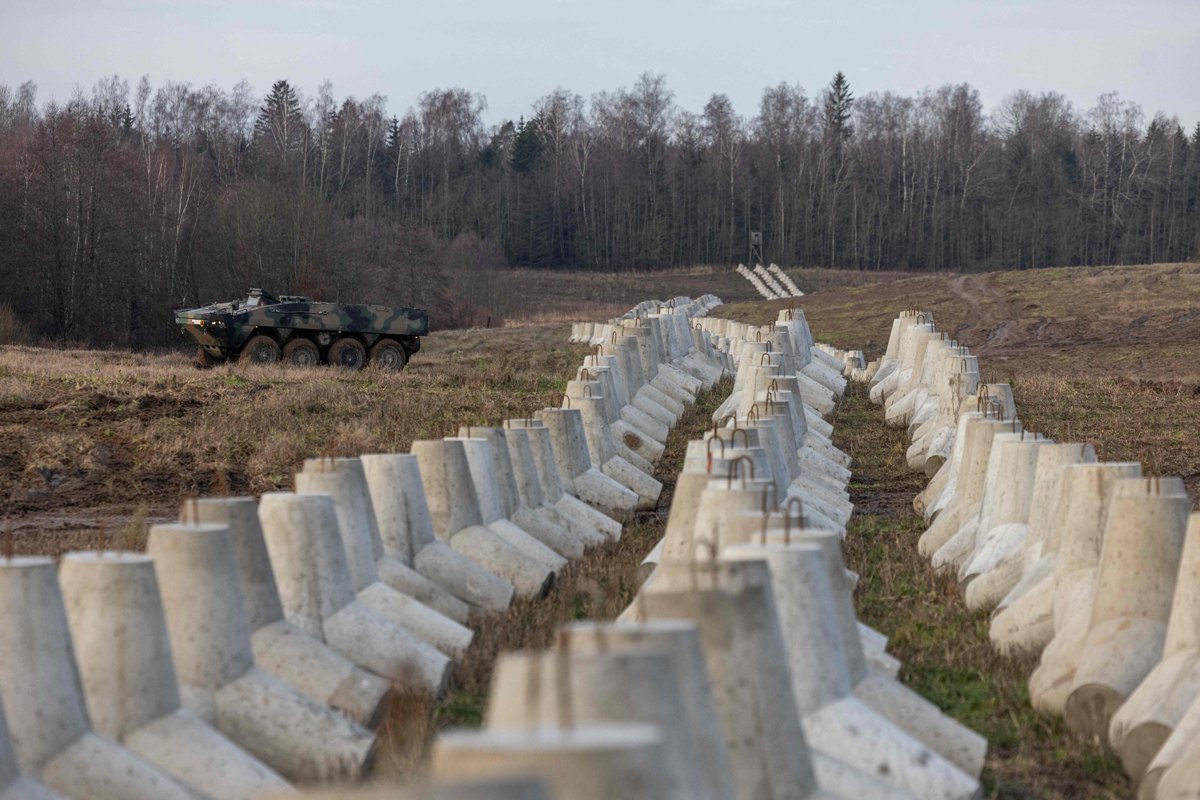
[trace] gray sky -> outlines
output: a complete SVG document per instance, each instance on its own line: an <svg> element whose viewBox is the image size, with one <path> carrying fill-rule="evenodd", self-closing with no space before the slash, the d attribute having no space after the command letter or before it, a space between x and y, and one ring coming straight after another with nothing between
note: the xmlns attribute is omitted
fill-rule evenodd
<svg viewBox="0 0 1200 800"><path fill-rule="evenodd" d="M945 83L967 82L978 88L989 111L1013 89L1062 91L1079 110L1092 106L1100 92L1115 91L1141 105L1148 119L1158 110L1178 116L1189 130L1200 120L1200 0L909 0L902 2L815 0L444 0L420 3L395 0L1 0L0 81L14 86L30 78L39 85L39 100L67 99L77 86L88 92L98 78L118 73L133 85L145 73L156 87L167 80L231 87L245 77L260 95L282 76L311 96L324 78L333 82L334 96L384 94L391 112L402 115L423 90L458 85L487 96L489 124L528 113L532 102L560 86L585 95L633 84L643 71L665 74L680 106L698 112L712 92L727 93L742 116L754 116L763 87L784 81L801 84L812 96L841 68L856 94L889 89L906 95Z"/></svg>

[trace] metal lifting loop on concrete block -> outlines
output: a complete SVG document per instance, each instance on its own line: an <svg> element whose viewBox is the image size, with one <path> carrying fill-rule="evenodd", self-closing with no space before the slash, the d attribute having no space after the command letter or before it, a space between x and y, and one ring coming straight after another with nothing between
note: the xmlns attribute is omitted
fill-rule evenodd
<svg viewBox="0 0 1200 800"><path fill-rule="evenodd" d="M770 352L769 350L760 354L760 359L759 366L769 365ZM766 363L763 359L767 359Z"/></svg>
<svg viewBox="0 0 1200 800"><path fill-rule="evenodd" d="M591 384L589 383L584 386L584 399L595 399L593 395L592 388Z"/></svg>
<svg viewBox="0 0 1200 800"><path fill-rule="evenodd" d="M564 406L568 409L572 409L571 402L571 398L564 394L559 396L558 404L560 407L563 403L567 404Z"/></svg>
<svg viewBox="0 0 1200 800"><path fill-rule="evenodd" d="M584 381L594 381L595 378L591 370L586 367L580 367L580 376L579 380Z"/></svg>
<svg viewBox="0 0 1200 800"><path fill-rule="evenodd" d="M746 490L746 472L748 469L750 481L755 479L754 463L748 456L739 456L738 458L731 460L727 475L727 488L731 488L734 477L741 477L741 488ZM742 464L746 465L747 469L742 468Z"/></svg>
<svg viewBox="0 0 1200 800"><path fill-rule="evenodd" d="M717 423L721 426L724 426L726 422L732 421L735 429L737 428L738 422L737 412L736 411L726 415Z"/></svg>
<svg viewBox="0 0 1200 800"><path fill-rule="evenodd" d="M747 429L735 427L731 433L730 442L731 446L735 446L737 434L741 433L743 437L743 448L748 449L750 448L748 433Z"/></svg>
<svg viewBox="0 0 1200 800"><path fill-rule="evenodd" d="M793 495L789 497L784 506L785 538L785 544L790 544L791 524L793 508L797 511L796 518L798 520L800 528L803 529L806 525L803 502L801 498Z"/></svg>
<svg viewBox="0 0 1200 800"><path fill-rule="evenodd" d="M707 465L706 472L711 475L713 464L712 446L714 442L719 443L721 448L721 457L723 461L725 457L725 440L715 437L709 439L706 445Z"/></svg>

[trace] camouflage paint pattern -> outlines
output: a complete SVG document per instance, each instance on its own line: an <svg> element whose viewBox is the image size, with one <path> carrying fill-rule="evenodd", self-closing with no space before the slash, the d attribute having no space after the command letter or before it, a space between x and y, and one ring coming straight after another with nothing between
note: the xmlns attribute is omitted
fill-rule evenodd
<svg viewBox="0 0 1200 800"><path fill-rule="evenodd" d="M419 336L428 333L428 313L421 309L319 302L307 297L283 295L276 297L260 289L251 289L246 299L175 311L175 320L182 332L214 355L227 356L238 351L253 335L264 333L273 336L283 345L299 332L307 332L323 348L341 334L355 334L369 347L383 336L396 338L410 356L420 349Z"/></svg>

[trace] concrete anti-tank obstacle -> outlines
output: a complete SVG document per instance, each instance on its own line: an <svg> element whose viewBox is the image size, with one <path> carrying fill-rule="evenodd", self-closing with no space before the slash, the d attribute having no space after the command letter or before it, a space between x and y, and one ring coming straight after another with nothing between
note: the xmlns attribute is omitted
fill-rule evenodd
<svg viewBox="0 0 1200 800"><path fill-rule="evenodd" d="M582 536L589 536L592 530L600 533L605 541L619 541L623 527L621 523L566 491L556 458L549 430L540 419L526 420L509 420L504 423L509 428L519 427L524 430L529 443L537 478L548 506L552 508Z"/></svg>
<svg viewBox="0 0 1200 800"><path fill-rule="evenodd" d="M409 504L402 493L404 470L402 459L412 457L405 454L364 454L359 457L366 494L366 502L375 525L371 528L373 550L376 555L376 569L382 582L456 622L466 624L472 607L448 589L421 573L415 563L415 554L437 540L430 528L422 529L408 526ZM428 536L429 540L409 541L414 531L416 536ZM411 467L417 468L414 460Z"/></svg>
<svg viewBox="0 0 1200 800"><path fill-rule="evenodd" d="M1075 473L1066 471L1067 463L1052 471L1049 476L1039 475L1038 491L1044 499L1040 503L1036 500L1020 578L1000 602L990 624L989 637L994 647L1001 653L1040 653L1054 637L1053 601L1055 590L1054 574L1060 539L1070 507L1068 489L1069 477ZM1089 445L1077 445L1079 456L1073 464L1095 464L1095 450Z"/></svg>
<svg viewBox="0 0 1200 800"><path fill-rule="evenodd" d="M993 438L996 434L1012 428L1011 423L988 419L979 419L972 422L966 427L963 454L959 470L956 490L950 503L918 539L918 550L920 554L932 559L941 548L961 531L962 527L978 515Z"/></svg>
<svg viewBox="0 0 1200 800"><path fill-rule="evenodd" d="M1068 464L1094 462L1094 451L1089 444L1047 442L1038 448L1026 523L1019 529L1008 533L1006 542L997 541L991 552L977 555L968 569L976 569L978 573L968 586L965 595L969 608L979 609L995 607L1018 584L1024 572L1026 564L1036 560L1040 555L1047 528L1057 512L1061 493L1061 469Z"/></svg>
<svg viewBox="0 0 1200 800"><path fill-rule="evenodd" d="M990 512L991 497L999 480L1007 477L1006 450L1005 444L1019 442L1028 435L1016 419L1005 422L1005 427L996 429L989 440L980 443L979 454L986 448L987 454L982 471L972 475L963 500L968 503L966 517L954 535L935 551L930 561L936 571L960 575L960 589L963 585L961 576L963 568L976 550L982 527L987 525L986 515Z"/></svg>
<svg viewBox="0 0 1200 800"><path fill-rule="evenodd" d="M705 669L698 631L694 624L683 620L653 620L639 623L576 622L563 627L569 634L572 650L584 652L604 652L611 651L665 654L669 660L669 671L682 697L685 716L685 733L694 739L703 784L717 797L734 797L733 778L714 702L712 685Z"/></svg>
<svg viewBox="0 0 1200 800"><path fill-rule="evenodd" d="M559 650L509 652L501 654L494 669L485 720L489 730L526 729L553 725L566 712L575 724L649 724L662 732L664 760L660 767L673 795L705 800L718 797L702 780L703 775L694 739L688 734L682 698L671 673L670 659L666 654L611 651L600 653L574 652L561 641L566 634L560 634Z"/></svg>
<svg viewBox="0 0 1200 800"><path fill-rule="evenodd" d="M1153 776L1146 774L1149 765L1200 693L1200 514L1193 513L1190 517L1181 556L1161 660L1113 715L1109 730L1109 743L1121 758L1127 774L1149 786L1157 782L1166 767L1159 766Z"/></svg>
<svg viewBox="0 0 1200 800"><path fill-rule="evenodd" d="M516 478L516 469L505 430L501 427L462 426L459 430L459 438L468 439L475 438L486 439L492 459L492 474L495 478L502 515L563 558L574 559L583 555L585 543L571 531L559 523L555 517L542 510L540 506L530 507L523 502ZM468 451L469 460L472 454Z"/></svg>
<svg viewBox="0 0 1200 800"><path fill-rule="evenodd" d="M859 577L845 568L842 556L840 536L835 531L803 526L812 524L806 508L798 507L795 500L788 500L784 507L789 510L777 521L773 511L766 514L766 541L771 544L809 544L819 547L827 572L827 584L830 588L832 606L835 610L841 657L847 665L847 674L857 674L857 670L848 666L853 659L865 670L894 679L899 670L900 662L886 653L887 636L857 621L853 607L852 595ZM764 515L761 508L750 512L741 512L728 517L725 544L729 546L763 541ZM800 510L799 530L792 531L792 515ZM850 645L842 644L842 639L853 640Z"/></svg>
<svg viewBox="0 0 1200 800"><path fill-rule="evenodd" d="M77 669L66 614L52 559L36 557L0 558L0 605L6 612L0 616L0 693L16 763L21 772L63 796L104 800L194 800L195 795L158 767L92 729Z"/></svg>
<svg viewBox="0 0 1200 800"><path fill-rule="evenodd" d="M637 463L628 457L637 455L627 452L623 456L615 444L604 420L602 407L604 400L603 396L594 395L577 398L566 397L563 402L577 405L582 422L589 458L593 464L599 465L601 472L638 495L637 510L650 510L655 509L663 484L652 477L653 467L647 462Z"/></svg>
<svg viewBox="0 0 1200 800"><path fill-rule="evenodd" d="M1198 800L1200 796L1200 752L1193 751L1189 756L1179 761L1171 768L1165 771L1160 781L1154 789L1154 794L1147 796L1163 800ZM1139 790L1139 800L1144 796Z"/></svg>
<svg viewBox="0 0 1200 800"><path fill-rule="evenodd" d="M611 518L623 523L631 520L641 501L639 495L594 467L589 454L582 416L578 409L543 409L538 414L549 434L564 490Z"/></svg>
<svg viewBox="0 0 1200 800"><path fill-rule="evenodd" d="M238 585L236 561L228 529L223 526L166 524L152 526L146 552L153 557L181 696L185 708L216 727L220 732L294 783L307 783L359 778L370 761L375 741L373 735L330 709L316 703L254 664L249 625Z"/></svg>
<svg viewBox="0 0 1200 800"><path fill-rule="evenodd" d="M962 459L965 448L967 426L976 420L986 419L984 412L973 409L968 409L960 413L957 420L949 457L938 469L925 487L913 500L913 508L916 513L921 514L927 524L931 524L942 509L950 503L957 490L957 479L961 469ZM982 403L977 403L977 408L982 408Z"/></svg>
<svg viewBox="0 0 1200 800"><path fill-rule="evenodd" d="M985 487L984 499L981 508L974 552L963 564L959 571L959 582L969 611L981 610L986 606L979 594L970 592L970 587L979 576L991 570L1009 553L1020 548L1026 537L1040 449L1048 441L1039 434L1032 434L1015 441L1001 443L996 465L997 474Z"/></svg>
<svg viewBox="0 0 1200 800"><path fill-rule="evenodd" d="M466 603L487 611L502 611L509 607L514 590L511 583L454 550L435 535L418 460L412 453L363 456L364 471L384 546L395 553L410 552L409 561L417 571Z"/></svg>
<svg viewBox="0 0 1200 800"><path fill-rule="evenodd" d="M1040 664L1029 677L1030 702L1037 709L1058 715L1062 714L1080 656L1080 648L1087 633L1093 605L1096 579L1113 486L1120 478L1132 478L1141 476L1141 464L1129 462L1070 465L1064 468L1064 493L1067 505L1064 514L1054 572L1051 578L1054 636L1043 649Z"/></svg>
<svg viewBox="0 0 1200 800"><path fill-rule="evenodd" d="M528 428L510 426L511 420L505 423L505 437L513 467L514 480L521 503L567 530L586 548L597 546L608 540L608 536L583 517L564 513L550 503L539 476L533 438Z"/></svg>
<svg viewBox="0 0 1200 800"><path fill-rule="evenodd" d="M511 583L518 597L542 596L553 585L555 570L530 557L483 524L480 502L472 477L466 450L463 440L415 440L410 449L417 458L425 484L426 496L435 534L459 553Z"/></svg>
<svg viewBox="0 0 1200 800"><path fill-rule="evenodd" d="M381 581L377 564L381 562L409 572L398 559L385 558L360 458L312 459L305 462L303 471L296 474L295 482L298 493L326 493L333 499L336 516L336 528L345 550L353 586L359 601L380 615L452 657L460 657L474 638L472 630Z"/></svg>
<svg viewBox="0 0 1200 800"><path fill-rule="evenodd" d="M591 724L566 727L545 727L528 730L452 730L440 733L433 745L431 773L435 779L452 778L456 780L527 776L542 779L554 797L569 797L573 800L609 800L628 797L649 800L686 800L683 795L672 792L663 775L662 766L665 757L661 730L653 726L630 724Z"/></svg>
<svg viewBox="0 0 1200 800"><path fill-rule="evenodd" d="M1200 792L1196 789L1200 786L1200 696L1196 697L1154 756L1138 786L1138 800L1152 800L1166 798L1188 798L1194 800Z"/></svg>
<svg viewBox="0 0 1200 800"><path fill-rule="evenodd" d="M664 578L643 592L640 607L647 619L686 619L698 626L707 670L711 679L738 796L758 798L797 798L821 796L796 706L765 565L755 562L728 564L665 561L659 566Z"/></svg>
<svg viewBox="0 0 1200 800"><path fill-rule="evenodd" d="M198 795L216 798L251 798L263 792L281 792L289 786L278 774L182 707L153 561L144 554L108 552L78 552L65 555L59 577L87 704L94 728L161 768Z"/></svg>
<svg viewBox="0 0 1200 800"><path fill-rule="evenodd" d="M305 792L305 800L553 800L544 782L533 778L517 777L486 780L460 780L452 779L430 783L423 780L416 784L407 783L403 786L386 783L376 783L360 788L338 787L327 791Z"/></svg>
<svg viewBox="0 0 1200 800"><path fill-rule="evenodd" d="M585 358L585 366L579 368L576 379L568 382L566 394L574 398L584 396L583 387L593 385L590 381L598 382L605 402L606 421L613 440L619 452L641 468L658 460L664 452L666 439L665 426L637 411L632 418L642 417L648 423L646 428L630 422L622 412L628 406L619 372L615 367L616 357L594 355ZM662 434L662 439L656 438L655 434Z"/></svg>
<svg viewBox="0 0 1200 800"><path fill-rule="evenodd" d="M916 797L973 798L979 791L979 782L869 708L852 694L828 578L820 547L812 544L793 544L776 539L729 546L721 552L723 561L762 561L768 565L792 678L792 686L810 748L821 751L886 784L890 792L901 791Z"/></svg>
<svg viewBox="0 0 1200 800"><path fill-rule="evenodd" d="M62 800L62 797L38 781L26 775L22 774L18 766L2 704L0 704L0 800Z"/></svg>
<svg viewBox="0 0 1200 800"><path fill-rule="evenodd" d="M332 708L363 727L373 728L382 716L391 689L387 680L359 667L320 640L286 621L259 520L257 502L252 497L208 498L185 501L180 516L181 523L207 523L228 527L237 565L238 583L251 632L251 645L256 666L277 677L317 703Z"/></svg>
<svg viewBox="0 0 1200 800"><path fill-rule="evenodd" d="M483 525L532 560L556 572L568 563L566 559L506 516L502 501L500 480L497 474L490 443L485 438L453 438L463 445L478 502Z"/></svg>
<svg viewBox="0 0 1200 800"><path fill-rule="evenodd" d="M792 534L794 540L820 545L829 575L845 659L854 694L876 712L947 759L968 775L978 777L982 772L987 749L987 739L941 711L937 706L898 681L873 669L864 651L855 613L851 583L846 579L847 571L843 562L840 537L834 532L805 528Z"/></svg>
<svg viewBox="0 0 1200 800"><path fill-rule="evenodd" d="M1111 717L1161 659L1190 509L1182 479L1152 477L1119 481L1114 485L1103 542L1090 621L1063 714L1068 726L1076 733L1108 746Z"/></svg>
<svg viewBox="0 0 1200 800"><path fill-rule="evenodd" d="M444 690L452 664L448 656L358 601L354 591L346 556L336 529L336 512L329 494L265 493L260 500L259 516L286 619L301 630L320 639L354 663L394 682L400 691L438 697Z"/></svg>

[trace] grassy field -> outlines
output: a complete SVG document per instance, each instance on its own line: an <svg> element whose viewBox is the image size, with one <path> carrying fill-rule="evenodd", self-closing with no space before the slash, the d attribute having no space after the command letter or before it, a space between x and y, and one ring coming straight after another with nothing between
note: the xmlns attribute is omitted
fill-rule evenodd
<svg viewBox="0 0 1200 800"><path fill-rule="evenodd" d="M0 347L0 522L17 552L56 554L83 546L142 547L146 522L173 516L181 498L192 494L251 493L290 487L292 474L307 456L405 450L413 439L450 435L461 423L494 424L552 403L589 348L566 343L568 320L606 318L643 299L712 292L730 302L718 314L756 322L771 320L788 302L755 302L750 284L727 269L700 268L673 273L625 274L511 272L520 293L505 312L509 328L436 333L404 372L396 375L233 365L197 371L186 355ZM1025 425L1060 439L1090 439L1104 460L1141 459L1152 472L1183 475L1193 498L1200 496L1200 310L1200 264L957 275L903 275L804 269L790 273L810 295L800 300L819 339L880 355L895 313L915 303L934 312L940 326L971 346L991 378L1011 381ZM903 465L903 435L882 425L880 410L852 389L837 411L837 443L856 458L847 559L862 576L858 599L862 619L888 633L907 682L989 737L991 748L985 779L989 797L1127 797L1130 788L1114 759L1071 739L1059 722L1031 712L1024 687L1032 663L1000 660L986 644L986 616L966 613L952 584L935 579L914 548L921 525L908 504L922 482ZM620 544L595 550L568 568L556 593L540 603L519 604L485 628L454 677L449 698L434 707L401 699L388 717L378 767L382 775L410 774L437 728L479 719L494 656L502 648L543 645L555 626L568 618L612 616L629 600L637 563L662 531L665 504L630 527ZM715 394L679 426L659 473L670 489L684 441L699 434Z"/></svg>
<svg viewBox="0 0 1200 800"><path fill-rule="evenodd" d="M402 373L343 373L325 368L302 370L242 364L198 371L187 356L0 347L0 497L4 498L3 523L15 532L16 551L58 554L108 535L115 546L138 547L144 521L173 516L182 497L195 494L254 494L291 486L292 475L307 456L406 451L413 439L453 435L461 424L498 424L502 419L525 416L553 402L589 348L566 343L568 329L561 324L486 331L454 331L427 338L425 348Z"/></svg>

